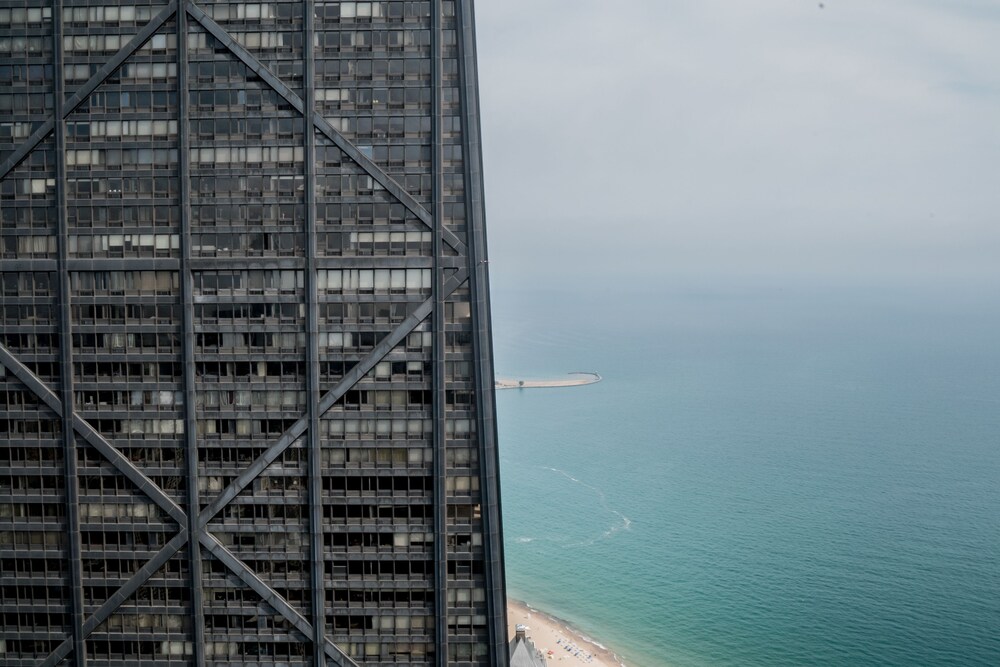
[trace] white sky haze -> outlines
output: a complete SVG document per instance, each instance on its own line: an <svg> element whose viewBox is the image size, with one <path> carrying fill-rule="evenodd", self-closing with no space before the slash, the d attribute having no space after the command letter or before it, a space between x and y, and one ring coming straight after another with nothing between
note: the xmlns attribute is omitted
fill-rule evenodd
<svg viewBox="0 0 1000 667"><path fill-rule="evenodd" d="M974 277L997 282L1000 247L1000 3L970 0L826 0L822 3L797 0L615 0L498 0L476 3L491 269L495 276L528 275L544 279L587 261L608 274L766 277L777 280L814 276L829 280L852 276Z"/></svg>

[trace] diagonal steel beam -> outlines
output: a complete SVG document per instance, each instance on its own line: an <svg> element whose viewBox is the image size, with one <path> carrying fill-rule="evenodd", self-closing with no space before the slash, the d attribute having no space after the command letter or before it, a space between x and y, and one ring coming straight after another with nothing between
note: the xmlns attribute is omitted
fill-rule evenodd
<svg viewBox="0 0 1000 667"><path fill-rule="evenodd" d="M188 528L182 527L181 531L176 535L149 561L144 565L128 580L92 615L83 623L83 638L88 637L97 627L111 616L130 597L156 573L172 557L188 542ZM73 638L66 638L45 660L40 663L40 667L53 667L69 654L73 647Z"/></svg>
<svg viewBox="0 0 1000 667"><path fill-rule="evenodd" d="M380 180L373 172L384 174L378 166L337 130L318 112L314 112L313 122L315 127L319 130L378 182L394 197L408 208L427 226L433 229L433 218L431 214L389 176L385 175L386 181ZM466 245L451 230L443 229L442 234L445 242L460 255L466 255ZM418 211L410 202L419 207Z"/></svg>
<svg viewBox="0 0 1000 667"><path fill-rule="evenodd" d="M120 472L129 479L144 493L180 525L186 525L187 516L183 509L175 503L171 497L112 445L84 419L79 414L74 413L73 418L74 430L97 450Z"/></svg>
<svg viewBox="0 0 1000 667"><path fill-rule="evenodd" d="M13 374L57 415L62 412L62 401L44 383L41 379L15 357L4 345L0 342L0 364Z"/></svg>
<svg viewBox="0 0 1000 667"><path fill-rule="evenodd" d="M103 455L117 470L134 484L157 505L182 526L186 525L187 515L168 495L78 414L73 413L73 429ZM13 373L19 380L57 414L61 414L62 402L42 380L23 364L0 343L0 363ZM63 372L71 372L70 368Z"/></svg>
<svg viewBox="0 0 1000 667"><path fill-rule="evenodd" d="M276 591L260 578L257 574L230 551L216 538L208 532L203 532L199 534L200 543L215 557L224 564L245 584L253 590L279 614L284 617L302 634L309 639L313 636L313 626ZM327 638L324 643L325 654L341 667L358 667L357 663Z"/></svg>
<svg viewBox="0 0 1000 667"><path fill-rule="evenodd" d="M52 132L55 126L54 118L50 117L44 122L17 148L0 165L0 180L4 179L30 152L36 148L47 135Z"/></svg>
<svg viewBox="0 0 1000 667"><path fill-rule="evenodd" d="M186 11L245 65L277 93L297 111L307 117L311 114L313 125L387 191L405 206L427 226L433 229L433 215L398 183L337 130L320 114L311 109L307 109L302 99L266 66L193 2L186 2ZM444 230L445 242L463 256L466 251L465 245L451 230Z"/></svg>
<svg viewBox="0 0 1000 667"><path fill-rule="evenodd" d="M433 308L434 296L425 301L385 338L361 361L352 368L333 388L322 397L318 405L317 416L322 416L350 389L426 318ZM308 427L308 415L304 415L289 427L276 442L267 449L219 494L199 515L199 523L203 528L210 521L290 446ZM460 270L447 280L443 290L444 298L448 298L466 279L468 271Z"/></svg>
<svg viewBox="0 0 1000 667"><path fill-rule="evenodd" d="M160 27L176 13L178 0L171 0L168 5L149 22L124 46L93 75L63 104L60 120L65 119L102 84L132 55L145 44ZM0 164L0 180L6 177L55 127L56 116L52 115L35 132ZM63 72L57 72L56 76L63 76ZM54 19L61 21L61 16Z"/></svg>

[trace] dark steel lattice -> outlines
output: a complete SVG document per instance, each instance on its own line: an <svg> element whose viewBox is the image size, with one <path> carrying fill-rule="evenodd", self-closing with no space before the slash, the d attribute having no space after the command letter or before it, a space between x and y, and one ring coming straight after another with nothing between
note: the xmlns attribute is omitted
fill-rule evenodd
<svg viewBox="0 0 1000 667"><path fill-rule="evenodd" d="M7 665L261 664L506 664L505 608L472 1L466 0L355 2L280 0L258 3L211 1L121 5L91 0L37 2L4 0L0 2L0 494L0 663Z"/></svg>

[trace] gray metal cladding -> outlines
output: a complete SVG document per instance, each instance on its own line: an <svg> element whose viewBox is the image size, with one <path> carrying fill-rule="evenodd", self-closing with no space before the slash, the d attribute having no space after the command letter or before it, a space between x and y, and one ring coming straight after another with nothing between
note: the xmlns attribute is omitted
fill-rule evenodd
<svg viewBox="0 0 1000 667"><path fill-rule="evenodd" d="M97 1L1 2L0 17L0 603L0 663L7 665L199 665L506 664L503 566L472 3L460 0L361 2L158 2L124 5Z"/></svg>

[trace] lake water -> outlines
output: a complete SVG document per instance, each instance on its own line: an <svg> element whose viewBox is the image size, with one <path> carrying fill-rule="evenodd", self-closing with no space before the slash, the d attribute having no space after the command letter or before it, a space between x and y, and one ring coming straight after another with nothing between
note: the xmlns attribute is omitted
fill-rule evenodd
<svg viewBox="0 0 1000 667"><path fill-rule="evenodd" d="M726 288L693 292L664 290L602 296L505 288L493 285L497 376L542 379L576 371L598 371L605 380L586 387L498 391L503 504L509 594L559 615L623 653L629 665L1000 665L1000 297L988 290L832 289Z"/></svg>

